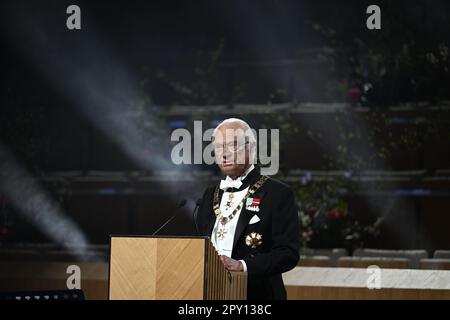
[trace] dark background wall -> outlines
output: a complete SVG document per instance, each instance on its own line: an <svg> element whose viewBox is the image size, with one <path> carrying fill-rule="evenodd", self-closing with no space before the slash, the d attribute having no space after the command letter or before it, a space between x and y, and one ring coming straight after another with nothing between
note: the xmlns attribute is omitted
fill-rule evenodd
<svg viewBox="0 0 450 320"><path fill-rule="evenodd" d="M348 195L350 206L363 220L378 215L388 215L382 239L372 245L383 247L404 247L450 248L450 241L444 226L448 225L449 199L448 171L450 167L448 37L449 31L448 2L381 1L383 28L370 33L365 27L365 9L372 2L294 1L78 1L82 11L82 31L68 31L65 27L67 1L1 1L1 70L0 143L59 203L65 213L78 223L93 243L106 243L110 233L149 233L163 223L177 207L180 199L190 199L184 213L163 232L183 234L192 232L191 212L194 199L201 196L204 187L220 178L216 169L199 165L186 168L190 174L197 172L195 178L161 187L169 179L161 166L154 165L158 155L170 163L170 131L177 127L191 128L193 120L201 120L210 127L222 119L233 116L245 118L254 127L281 128L280 179L296 179L295 170L316 171L345 170L368 175L370 170L389 172L416 171L405 175L405 180L360 187L366 196ZM19 215L13 203L3 194L0 210L4 242L48 241L47 237ZM129 152L131 128L139 134L139 150L150 162L136 161L135 153ZM392 198L392 205L381 209L372 203L383 203L387 196ZM337 146L347 147L350 157L336 151ZM261 106L259 111L243 108L243 104ZM166 129L155 135L155 122ZM347 138L351 132L359 136L356 141ZM115 128L114 123L126 124Z"/></svg>

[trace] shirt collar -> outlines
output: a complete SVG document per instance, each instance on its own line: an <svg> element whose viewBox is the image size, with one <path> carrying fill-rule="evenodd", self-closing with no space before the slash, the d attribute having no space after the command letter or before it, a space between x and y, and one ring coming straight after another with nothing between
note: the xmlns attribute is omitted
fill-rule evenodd
<svg viewBox="0 0 450 320"><path fill-rule="evenodd" d="M241 176L233 180L231 177L227 176L226 179L226 180L231 181L239 180L242 181L248 176L248 174L256 167L252 164Z"/></svg>

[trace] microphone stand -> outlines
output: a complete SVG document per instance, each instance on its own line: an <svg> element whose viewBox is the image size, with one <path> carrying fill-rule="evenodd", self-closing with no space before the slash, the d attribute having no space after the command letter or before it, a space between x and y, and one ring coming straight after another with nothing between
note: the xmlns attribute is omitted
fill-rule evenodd
<svg viewBox="0 0 450 320"><path fill-rule="evenodd" d="M178 206L176 210L176 213L169 219L159 228L151 235L153 236L155 235L160 231L169 223L175 218L181 208L184 207L187 201L184 199L183 199Z"/></svg>
<svg viewBox="0 0 450 320"><path fill-rule="evenodd" d="M201 204L203 199L201 198L196 201L196 205L193 212L193 217L196 230L198 236L199 234L200 236L200 232L199 230L197 218L198 214L198 209Z"/></svg>

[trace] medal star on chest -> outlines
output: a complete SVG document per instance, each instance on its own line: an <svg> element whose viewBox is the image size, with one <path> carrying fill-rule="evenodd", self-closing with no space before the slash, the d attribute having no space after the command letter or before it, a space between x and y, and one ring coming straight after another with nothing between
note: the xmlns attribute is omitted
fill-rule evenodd
<svg viewBox="0 0 450 320"><path fill-rule="evenodd" d="M227 233L227 229L226 231L224 228L220 228L222 229L219 229L217 235L220 240L223 240L225 237Z"/></svg>

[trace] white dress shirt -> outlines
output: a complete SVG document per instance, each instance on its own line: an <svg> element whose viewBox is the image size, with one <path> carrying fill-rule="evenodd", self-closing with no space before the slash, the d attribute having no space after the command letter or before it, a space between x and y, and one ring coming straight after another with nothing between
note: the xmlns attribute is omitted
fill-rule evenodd
<svg viewBox="0 0 450 320"><path fill-rule="evenodd" d="M239 218L243 205L242 205L231 221L228 222L224 227L225 232L223 239L220 239L218 231L222 228L219 219L216 219L211 236L211 240L215 248L219 255L223 255L231 257L232 253L235 232ZM230 192L224 192L221 199L220 208L223 217L228 217L242 201L250 187L233 193L234 197L230 207L226 207ZM254 168L252 164L241 176L234 180L227 176L226 179L229 182L236 182L236 180L242 181ZM243 266L244 272L248 271L244 260L240 260Z"/></svg>
<svg viewBox="0 0 450 320"><path fill-rule="evenodd" d="M231 220L223 226L217 218L214 226L211 239L213 244L217 251L219 255L225 255L231 257L232 253L235 230L236 230L237 224L242 208L240 208L236 213L232 220ZM234 192L234 197L231 206L227 208L226 205L230 192L224 192L221 200L220 207L223 217L228 217L232 213L242 200L246 194L249 188L248 187L241 191ZM218 231L223 228L226 232L222 240L218 235Z"/></svg>

